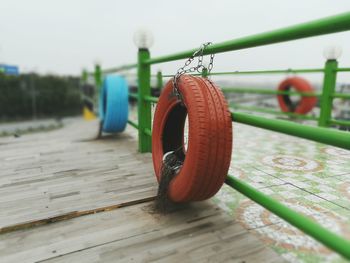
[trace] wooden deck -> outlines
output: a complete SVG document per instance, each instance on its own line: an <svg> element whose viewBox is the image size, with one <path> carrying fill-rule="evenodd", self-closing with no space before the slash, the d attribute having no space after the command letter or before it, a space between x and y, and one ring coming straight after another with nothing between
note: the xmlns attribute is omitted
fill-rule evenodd
<svg viewBox="0 0 350 263"><path fill-rule="evenodd" d="M97 132L97 123L79 120L57 131L27 135L17 138L7 137L0 140L0 262L156 262L282 262L281 258L214 204L210 201L191 204L167 215L155 213L152 207L157 188L150 154L138 154L137 149L136 131L129 127L125 133L97 140L93 139Z"/></svg>

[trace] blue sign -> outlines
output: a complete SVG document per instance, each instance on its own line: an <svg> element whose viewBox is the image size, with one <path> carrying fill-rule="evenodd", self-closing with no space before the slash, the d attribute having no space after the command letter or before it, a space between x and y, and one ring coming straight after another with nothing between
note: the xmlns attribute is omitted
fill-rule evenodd
<svg viewBox="0 0 350 263"><path fill-rule="evenodd" d="M19 75L19 70L18 66L14 66L10 65L0 64L0 73L2 73L8 75Z"/></svg>

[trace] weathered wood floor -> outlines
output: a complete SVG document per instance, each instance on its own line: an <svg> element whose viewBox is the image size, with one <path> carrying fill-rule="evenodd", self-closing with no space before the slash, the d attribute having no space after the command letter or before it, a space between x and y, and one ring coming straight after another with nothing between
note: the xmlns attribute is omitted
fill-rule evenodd
<svg viewBox="0 0 350 263"><path fill-rule="evenodd" d="M166 215L157 214L152 210L153 199L157 190L157 183L153 174L151 154L137 154L137 142L134 129L130 128L122 135L108 136L101 140L94 140L97 130L97 123L79 120L59 130L46 133L26 135L19 138L0 138L0 262L38 262L42 261L59 262L223 262L279 262L284 261L210 201L192 204Z"/></svg>

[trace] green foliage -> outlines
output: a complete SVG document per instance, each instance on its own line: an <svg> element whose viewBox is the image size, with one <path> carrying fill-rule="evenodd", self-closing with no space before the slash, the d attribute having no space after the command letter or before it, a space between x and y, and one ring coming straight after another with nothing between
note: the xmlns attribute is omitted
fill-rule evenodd
<svg viewBox="0 0 350 263"><path fill-rule="evenodd" d="M8 76L0 73L0 121L32 118L33 114L33 105L34 97L35 95L36 113L36 117L59 117L71 115L78 115L81 111L81 99L79 85L79 78L73 77L63 77L50 75L44 76L33 74L23 74L19 76Z"/></svg>

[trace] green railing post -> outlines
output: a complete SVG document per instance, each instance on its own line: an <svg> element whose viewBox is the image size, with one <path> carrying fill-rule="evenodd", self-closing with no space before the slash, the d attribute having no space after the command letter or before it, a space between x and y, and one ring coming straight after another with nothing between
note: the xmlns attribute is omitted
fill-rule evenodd
<svg viewBox="0 0 350 263"><path fill-rule="evenodd" d="M338 63L336 59L330 59L332 60L327 60L325 64L324 76L322 94L320 100L320 110L321 108L318 124L318 126L325 127L329 126L329 122L331 118L333 98L333 96L332 96L335 91L336 85L336 79Z"/></svg>
<svg viewBox="0 0 350 263"><path fill-rule="evenodd" d="M163 85L163 79L162 72L159 70L157 73L157 87L160 91L162 89Z"/></svg>
<svg viewBox="0 0 350 263"><path fill-rule="evenodd" d="M83 69L81 77L81 83L84 84L87 82L88 78L88 73L86 69Z"/></svg>
<svg viewBox="0 0 350 263"><path fill-rule="evenodd" d="M101 68L99 64L95 64L94 78L95 82L96 89L95 92L94 101L96 106L98 102L98 99L100 91L102 84L102 72Z"/></svg>
<svg viewBox="0 0 350 263"><path fill-rule="evenodd" d="M102 84L102 72L101 67L99 64L95 64L95 68L94 75L95 85L96 89L95 90L95 94L93 99L94 103L94 111L96 114L98 107L98 100L100 92L100 91ZM101 129L100 127L99 138L100 136Z"/></svg>
<svg viewBox="0 0 350 263"><path fill-rule="evenodd" d="M100 88L102 84L102 73L100 65L96 64L95 67L94 75L95 83L97 91L99 91Z"/></svg>
<svg viewBox="0 0 350 263"><path fill-rule="evenodd" d="M138 69L137 67L138 73L138 124L139 128L138 132L139 136L139 152L151 152L151 137L145 133L146 130L151 130L151 103L145 100L145 96L151 96L151 65L143 63L150 58L150 53L148 49L142 48L138 50Z"/></svg>

